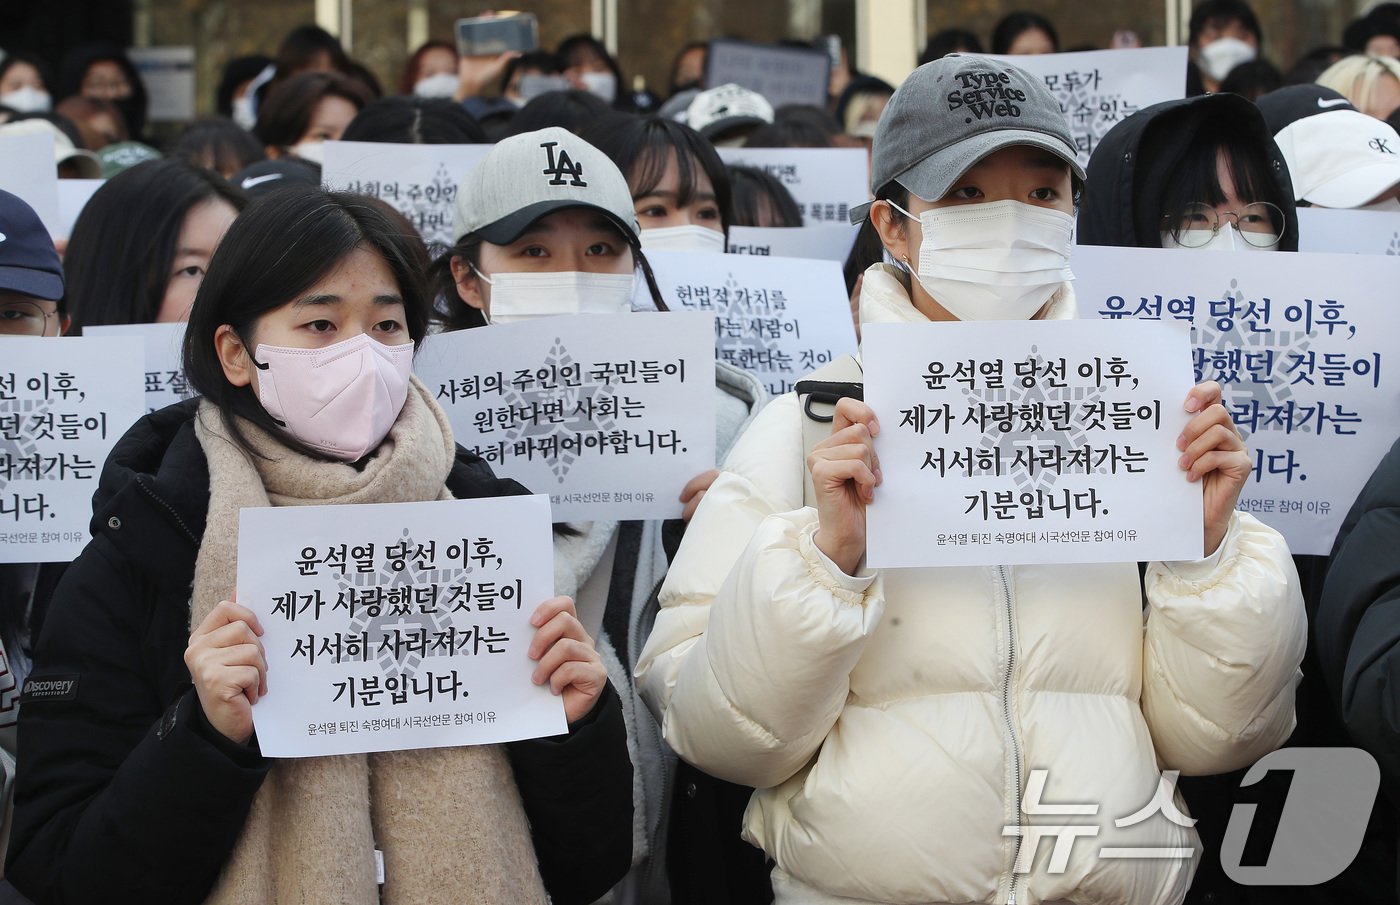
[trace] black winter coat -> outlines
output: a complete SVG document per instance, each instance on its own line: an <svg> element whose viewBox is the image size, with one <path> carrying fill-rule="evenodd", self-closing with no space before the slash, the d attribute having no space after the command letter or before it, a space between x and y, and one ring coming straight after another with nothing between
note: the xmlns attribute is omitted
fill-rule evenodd
<svg viewBox="0 0 1400 905"><path fill-rule="evenodd" d="M94 500L93 538L57 587L26 690L34 691L21 708L15 816L6 878L39 905L51 903L197 903L206 898L241 831L255 794L272 764L252 746L234 745L205 721L183 660L189 634L190 596L197 550L204 532L209 496L208 467L192 425L197 399L142 418L116 445L104 468ZM620 704L610 686L593 711L563 736L507 745L547 890L555 903L591 903L627 873L631 859L632 776ZM459 499L526 492L514 481L496 479L482 460L461 450L446 485Z"/></svg>

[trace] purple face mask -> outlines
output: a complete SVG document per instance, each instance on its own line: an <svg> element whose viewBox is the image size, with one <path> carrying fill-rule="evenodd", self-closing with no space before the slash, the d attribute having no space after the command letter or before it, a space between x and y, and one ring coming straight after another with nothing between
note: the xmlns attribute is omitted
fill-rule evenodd
<svg viewBox="0 0 1400 905"><path fill-rule="evenodd" d="M368 334L362 334L320 349L303 349L258 345L256 352L260 403L294 439L333 458L349 462L360 459L378 447L398 417L406 401L414 349L413 342L390 346L373 340Z"/></svg>

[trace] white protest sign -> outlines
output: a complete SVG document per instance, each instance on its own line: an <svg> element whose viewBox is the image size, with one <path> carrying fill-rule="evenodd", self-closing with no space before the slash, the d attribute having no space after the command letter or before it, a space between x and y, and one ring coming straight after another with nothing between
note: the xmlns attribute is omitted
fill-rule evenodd
<svg viewBox="0 0 1400 905"><path fill-rule="evenodd" d="M715 400L712 316L698 313L557 316L427 337L414 363L416 372L446 411L458 443L484 457L497 475L516 479L532 491L550 495L555 521L674 518L683 514L679 496L687 480L715 466Z"/></svg>
<svg viewBox="0 0 1400 905"><path fill-rule="evenodd" d="M1400 255L1400 211L1370 211L1299 207L1297 211L1299 226L1299 251L1306 252Z"/></svg>
<svg viewBox="0 0 1400 905"><path fill-rule="evenodd" d="M127 50L128 56L137 69L148 96L148 119L152 122L183 122L193 120L195 115L195 63L196 55L194 46L162 46L158 47L134 47Z"/></svg>
<svg viewBox="0 0 1400 905"><path fill-rule="evenodd" d="M1185 46L1141 48L995 57L1042 78L1059 103L1069 123L1081 165L1087 165L1091 154L1105 134L1122 119L1150 105L1185 97L1188 50Z"/></svg>
<svg viewBox="0 0 1400 905"><path fill-rule="evenodd" d="M716 150L726 165L748 166L767 171L782 183L793 196L807 226L836 224L849 225L849 209L870 199L868 153L862 148L721 148Z"/></svg>
<svg viewBox="0 0 1400 905"><path fill-rule="evenodd" d="M325 144L322 182L327 188L370 195L389 203L414 225L435 257L456 242L454 205L458 189L465 177L489 152L494 145L418 144L332 141Z"/></svg>
<svg viewBox="0 0 1400 905"><path fill-rule="evenodd" d="M661 292L670 310L714 312L715 358L754 373L774 396L790 391L798 380L839 356L856 352L855 329L839 263L807 259L678 252L657 252L649 255Z"/></svg>
<svg viewBox="0 0 1400 905"><path fill-rule="evenodd" d="M57 227L53 235L60 238L70 238L74 226L83 209L96 191L106 182L102 179L62 179L57 181L58 215Z"/></svg>
<svg viewBox="0 0 1400 905"><path fill-rule="evenodd" d="M115 443L145 411L142 398L142 346L136 339L123 337L7 337L0 340L0 484L0 562L72 561L87 543L92 498L104 462Z"/></svg>
<svg viewBox="0 0 1400 905"><path fill-rule="evenodd" d="M792 228L730 227L727 246L728 253L764 256L802 258L829 260L844 264L850 253L859 227L854 225L824 225Z"/></svg>
<svg viewBox="0 0 1400 905"><path fill-rule="evenodd" d="M884 478L868 511L867 559L871 568L1198 559L1204 550L1202 495L1178 467L1177 438L1189 419L1182 407L1192 381L1186 330L1162 324L1114 324L1077 321L995 322L866 325L863 334L864 392L883 429L875 442Z"/></svg>
<svg viewBox="0 0 1400 905"><path fill-rule="evenodd" d="M53 133L40 133L0 137L0 190L8 191L25 201L36 213L52 236L67 235L61 232L61 219L59 209L57 168Z"/></svg>
<svg viewBox="0 0 1400 905"><path fill-rule="evenodd" d="M1138 249L1080 246L1072 253L1081 317L1179 320L1192 324L1196 379L1220 382L1226 404L1255 461L1254 475L1241 494L1239 506L1284 534L1293 553L1327 555L1340 524L1367 478L1394 441L1400 424L1400 380L1394 372L1400 356L1400 322L1393 300L1393 287L1400 284L1400 260L1385 256L1239 252L1203 253L1177 249Z"/></svg>
<svg viewBox="0 0 1400 905"><path fill-rule="evenodd" d="M142 339L144 351L144 383L146 410L155 411L197 395L186 379L183 371L182 350L186 324L182 323L155 323L151 324L105 325L84 327L84 336L135 336Z"/></svg>
<svg viewBox="0 0 1400 905"><path fill-rule="evenodd" d="M297 757L496 743L565 733L562 700L530 680L535 664L526 653L535 633L528 620L536 607L554 594L549 503L541 496L521 496L417 503L247 508L241 510L238 557L238 601L258 614L268 667L268 692L252 710L261 753L271 757Z"/></svg>

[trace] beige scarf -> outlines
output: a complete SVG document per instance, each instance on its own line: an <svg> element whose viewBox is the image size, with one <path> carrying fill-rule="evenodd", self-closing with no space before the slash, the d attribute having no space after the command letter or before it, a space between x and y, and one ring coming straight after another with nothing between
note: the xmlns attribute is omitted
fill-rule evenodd
<svg viewBox="0 0 1400 905"><path fill-rule="evenodd" d="M207 903L254 905L378 905L374 849L383 850L385 865L384 902L393 905L445 903L547 903L520 798L504 748L499 745L278 760L257 794L241 835ZM403 411L378 452L360 469L291 452L271 435L246 422L239 423L254 456L229 437L217 409L206 400L199 408L195 430L208 461L211 490L207 525L196 562L190 625L198 625L218 602L234 593L240 508L264 506L423 501L452 498L445 485L455 452L450 426L424 386L415 377Z"/></svg>

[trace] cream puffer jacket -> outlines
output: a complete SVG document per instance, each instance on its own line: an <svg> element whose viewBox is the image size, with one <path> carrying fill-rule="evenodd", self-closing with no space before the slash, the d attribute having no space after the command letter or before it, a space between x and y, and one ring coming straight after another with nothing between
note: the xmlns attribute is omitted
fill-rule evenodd
<svg viewBox="0 0 1400 905"><path fill-rule="evenodd" d="M1085 905L1153 905L1183 900L1200 850L1195 831L1156 809L1120 828L1115 821L1141 812L1158 794L1162 769L1202 775L1241 768L1278 746L1294 728L1293 700L1307 628L1296 572L1280 534L1238 512L1216 554L1199 562L1151 563L1141 584L1136 564L928 568L845 575L815 547L816 511L802 506L804 454L798 400L790 393L770 403L734 448L690 525L661 592L661 609L636 672L641 691L678 755L720 778L758 788L745 814L744 836L776 862L773 877L778 903L1079 903ZM877 266L864 275L862 322L921 321L896 273ZM1056 836L1040 839L1030 871L1012 877L1017 852L1035 838L1014 828L1081 825L1061 873L1049 864ZM1176 857L1102 857L1103 848L1176 849ZM1049 317L1075 316L1068 285L1053 298ZM1098 804L1095 815L1045 813L1046 807ZM1048 771L1041 794L1031 796L1032 769Z"/></svg>

